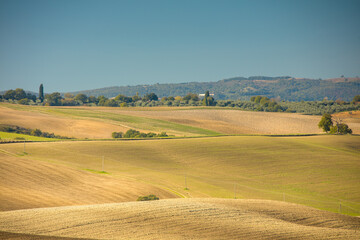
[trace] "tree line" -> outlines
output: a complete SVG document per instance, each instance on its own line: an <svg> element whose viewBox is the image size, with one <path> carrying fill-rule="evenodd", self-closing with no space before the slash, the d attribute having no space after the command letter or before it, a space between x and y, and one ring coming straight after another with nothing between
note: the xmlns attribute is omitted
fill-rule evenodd
<svg viewBox="0 0 360 240"><path fill-rule="evenodd" d="M130 129L125 132L126 133L120 132L113 132L112 135L113 138L149 138L164 137L168 137L168 136L165 131L159 134L153 133L152 132L146 133L141 132L133 129Z"/></svg>
<svg viewBox="0 0 360 240"><path fill-rule="evenodd" d="M279 97L286 101L321 101L325 96L330 100L336 100L340 98L346 101L350 101L355 95L359 94L360 82L360 78L341 78L340 82L336 81L315 79L299 79L288 76L280 77L275 77L255 76L250 78L239 77L221 80L216 82L195 82L172 84L156 84L148 85L126 86L110 87L84 91L80 92L89 95L111 97L115 96L119 93L129 96L135 95L136 92L143 95L149 92L154 92L161 98L165 96L185 96L188 92L197 93L205 93L207 90L214 94L217 100L236 100L249 101L251 97L259 95L268 97L269 99Z"/></svg>
<svg viewBox="0 0 360 240"><path fill-rule="evenodd" d="M53 133L46 132L39 129L35 129L25 128L17 126L9 125L0 125L0 130L1 132L5 132L21 134L33 136L48 138L65 139L74 139L72 138L66 137L64 136L56 135Z"/></svg>
<svg viewBox="0 0 360 240"><path fill-rule="evenodd" d="M64 106L79 106L83 105L92 106L123 107L144 107L167 106L173 106L177 107L186 106L211 106L236 108L249 111L282 112L294 112L315 115L321 115L325 113L331 114L336 112L360 110L360 95L355 96L351 102L347 102L340 99L336 100L327 100L326 98L321 101L308 101L294 102L284 101L279 97L271 98L261 95L251 97L250 101L238 100L216 100L210 95L209 91L205 91L204 97L199 97L199 95L194 93L189 93L184 96L168 96L160 98L153 92L141 96L137 93L133 96L128 96L120 94L113 98L108 98L104 96L88 96L82 93L75 95L68 93L62 95L58 92L45 95L42 83L39 88L39 92L38 97L30 93L26 93L23 89L19 88L6 91L4 95L0 95L0 100L15 103L29 105Z"/></svg>

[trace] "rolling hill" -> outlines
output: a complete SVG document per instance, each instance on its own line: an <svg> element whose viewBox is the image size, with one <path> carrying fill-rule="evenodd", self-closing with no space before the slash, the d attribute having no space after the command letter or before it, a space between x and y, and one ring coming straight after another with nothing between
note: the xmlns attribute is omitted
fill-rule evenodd
<svg viewBox="0 0 360 240"><path fill-rule="evenodd" d="M169 190L182 196L191 197L212 197L231 198L236 197L246 199L254 198L279 200L302 204L326 210L338 212L341 201L341 212L352 215L358 215L360 211L359 201L360 197L360 167L358 159L359 151L359 136L328 136L292 137L237 136L222 137L121 141L78 141L26 143L26 149L27 155L23 155L23 143L11 144L1 144L0 149L14 156L18 156L18 160L14 159L3 158L3 162L8 166L2 175L4 188L21 175L16 175L16 169L11 169L11 162L23 162L24 166L34 169L34 177L43 175L36 170L37 161L61 165L78 170L71 175L77 176L78 172L87 169L102 171L101 158L105 157L105 170L109 173L108 177L119 179L128 179ZM24 179L30 178L32 171L24 169L29 175L25 175ZM81 186L82 180L74 177L80 183L73 186ZM90 177L94 175L88 174L89 184L93 183ZM116 191L109 186L108 191ZM96 185L95 190L102 186ZM19 179L19 186L23 184ZM26 161L32 164L25 165ZM65 173L70 171L65 169Z"/></svg>
<svg viewBox="0 0 360 240"><path fill-rule="evenodd" d="M346 101L351 101L355 95L360 94L360 78L341 78L321 80L322 79L315 79L295 78L287 76L283 77L273 77L256 76L248 78L238 77L220 80L216 82L195 82L172 84L158 84L148 85L126 86L116 86L97 89L72 92L74 94L83 93L89 96L98 96L103 95L109 98L122 94L128 96L132 96L138 93L142 96L148 93L155 92L159 97L170 96L184 96L190 92L200 94L208 90L215 95L215 99L249 100L251 96L262 95L271 98L279 97L283 100L288 101L321 101L326 97L330 100L335 100L340 98Z"/></svg>
<svg viewBox="0 0 360 240"><path fill-rule="evenodd" d="M89 138L94 139L111 138L112 132L125 132L129 129L136 129L142 132L154 132L159 133L164 132L176 136L211 136L225 134L253 134L257 135L270 134L321 134L322 130L317 125L321 117L290 113L255 112L221 108L170 107L157 107L147 108L143 107L129 108L89 107L57 107L29 106L0 103L0 124L9 124L32 129L38 128L43 131L50 132L63 136L79 138ZM354 134L360 134L360 115L358 110L347 114L343 113L339 115L343 121L348 124Z"/></svg>
<svg viewBox="0 0 360 240"><path fill-rule="evenodd" d="M166 107L144 108L61 107L28 106L0 103L0 124L11 124L81 138L94 138L89 140L65 140L48 142L42 137L39 142L0 144L0 239L7 239L213 239L356 239L360 231L360 217L360 196L359 135L338 136L330 135L300 136L296 134L319 133L317 126L320 117L288 113L251 112L212 108L174 108ZM178 137L170 139L132 140L113 141L105 140L114 131L125 131L130 128L156 132L165 131ZM359 111L334 114L344 120L356 133L360 132ZM136 202L137 197L155 193L161 201ZM287 136L263 135L276 133ZM102 159L104 159L104 171L102 171Z"/></svg>
<svg viewBox="0 0 360 240"><path fill-rule="evenodd" d="M57 164L13 156L1 150L0 153L0 173L1 177L0 186L0 211L6 211L20 209L61 206L92 204L134 201L140 196L154 193L162 198L168 198L177 197L176 195L162 189L127 178L114 178L106 174L98 174L102 172L89 169L78 170Z"/></svg>
<svg viewBox="0 0 360 240"><path fill-rule="evenodd" d="M4 232L10 232L44 237L48 236L84 238L91 239L356 239L359 235L360 218L331 213L299 205L275 201L256 200L204 199L170 199L150 202L135 202L108 204L68 207L46 208L0 212L0 230Z"/></svg>

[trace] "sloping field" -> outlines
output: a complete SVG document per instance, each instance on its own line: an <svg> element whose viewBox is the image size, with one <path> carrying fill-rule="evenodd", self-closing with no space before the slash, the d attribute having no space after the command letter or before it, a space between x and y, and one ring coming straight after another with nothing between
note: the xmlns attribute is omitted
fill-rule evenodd
<svg viewBox="0 0 360 240"><path fill-rule="evenodd" d="M101 110L111 112L137 116L154 118L203 128L226 134L313 134L322 133L322 131L317 125L320 120L321 116L312 116L290 113L253 112L249 111L232 110L226 109L191 109L177 110L176 108L165 110L155 110L151 111L138 109L128 111L119 109L109 110ZM353 129L354 133L360 133L360 127L358 126L357 128Z"/></svg>
<svg viewBox="0 0 360 240"><path fill-rule="evenodd" d="M31 128L38 128L44 131L53 132L60 135L69 136L80 138L111 138L111 133L115 131L120 131L124 132L131 128L146 132L150 131L159 133L162 132L177 136L205 136L223 134L275 134L279 135L294 134L318 134L323 132L317 126L321 116L313 116L290 113L255 112L230 109L185 107L181 108L176 107L132 108L90 107L50 107L28 106L9 104L0 104L0 123L11 124ZM336 116L341 116L344 122L348 124L355 134L360 134L360 113L355 111L350 114L346 113L337 114Z"/></svg>
<svg viewBox="0 0 360 240"><path fill-rule="evenodd" d="M129 178L170 189L188 197L210 197L237 198L250 199L254 198L269 199L293 202L331 211L354 215L360 215L360 163L359 158L360 136L328 136L293 137L235 136L188 139L171 139L106 142L102 141L94 142L63 142L29 143L25 146L28 154L25 158L44 162L52 162L77 169L88 169L101 170L101 157L105 156L105 170L115 177L121 178ZM0 148L13 154L23 153L23 144L2 144ZM183 190L186 186L190 190Z"/></svg>
<svg viewBox="0 0 360 240"><path fill-rule="evenodd" d="M134 116L105 111L112 108L106 107L49 107L29 106L0 103L0 123L10 124L30 128L38 128L44 131L53 132L59 135L68 136L73 136L77 138L111 138L111 132L125 132L131 128L149 132L150 131L159 133L166 132L171 135L182 136L216 135L218 133L214 131L177 123L151 118Z"/></svg>
<svg viewBox="0 0 360 240"><path fill-rule="evenodd" d="M10 124L33 129L37 128L42 130L42 131L54 133L58 135L70 137L83 138L111 138L111 133L115 131L126 131L127 128L114 124L86 119L75 119L48 113L33 111L35 112L18 110L0 106L0 124ZM25 107L24 109L31 109L30 105Z"/></svg>
<svg viewBox="0 0 360 240"><path fill-rule="evenodd" d="M11 139L19 141L56 141L60 141L61 139L50 138L40 137L29 135L13 133L5 132L1 132L0 130L0 142L4 141L5 143L7 140L11 140Z"/></svg>
<svg viewBox="0 0 360 240"><path fill-rule="evenodd" d="M70 237L79 237L97 239L355 239L359 236L360 218L331 213L299 205L274 201L256 200L204 199L170 199L165 200L146 202L133 202L83 206L48 208L0 212L0 231L40 235Z"/></svg>
<svg viewBox="0 0 360 240"><path fill-rule="evenodd" d="M97 174L86 171L77 170L56 164L12 156L0 152L0 211L31 208L58 206L77 205L134 201L141 195L155 194L163 198L171 198L176 196L166 191L153 186L127 179L116 178L102 174Z"/></svg>

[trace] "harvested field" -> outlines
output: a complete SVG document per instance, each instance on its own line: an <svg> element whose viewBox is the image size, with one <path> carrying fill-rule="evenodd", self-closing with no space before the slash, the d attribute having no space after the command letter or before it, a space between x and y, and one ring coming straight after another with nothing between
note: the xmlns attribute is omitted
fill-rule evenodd
<svg viewBox="0 0 360 240"><path fill-rule="evenodd" d="M134 179L139 182L144 182L169 189L188 197L215 197L234 198L234 184L237 198L252 199L256 198L289 201L331 211L338 212L340 200L342 205L342 213L353 215L360 215L360 187L359 136L339 136L324 135L320 136L300 137L233 136L206 138L120 141L63 142L29 143L26 146L27 155L21 158L31 159L35 161L52 162L80 170L85 169L101 170L101 157L105 156L105 170L115 177ZM15 154L20 154L23 150L23 144L1 144L0 149ZM185 190L185 175L189 190Z"/></svg>
<svg viewBox="0 0 360 240"><path fill-rule="evenodd" d="M24 111L11 109L6 107L0 106L0 124L10 124L33 129L37 128L42 130L42 131L54 133L58 135L70 137L83 138L111 138L111 133L115 131L126 131L127 128L117 125L89 119L75 119L56 115L48 113L39 112L33 111Z"/></svg>
<svg viewBox="0 0 360 240"><path fill-rule="evenodd" d="M199 199L170 199L165 200L146 202L134 202L81 206L34 209L3 212L0 212L0 230L6 232L51 236L88 238L97 239L355 239L359 236L360 218L341 215L298 205L283 202L262 200Z"/></svg>
<svg viewBox="0 0 360 240"><path fill-rule="evenodd" d="M293 113L254 112L231 109L184 107L163 107L145 108L141 107L131 108L89 107L43 107L23 106L7 104L0 105L0 123L12 124L30 128L39 128L44 131L53 132L60 135L69 136L73 136L79 138L110 138L113 131L120 131L124 132L131 128L146 132L150 131L159 133L162 132L177 136L201 136L223 134L259 134L257 135L270 134L284 135L291 134L319 134L323 131L317 126L322 116L312 116ZM341 113L333 115L335 116L342 116L343 122L347 123L352 130L354 134L360 134L360 116L359 112L354 111L350 113Z"/></svg>
<svg viewBox="0 0 360 240"><path fill-rule="evenodd" d="M224 109L194 109L178 110L174 109L165 111L163 110L143 111L139 109L129 111L118 109L103 109L100 111L105 111L129 115L153 118L164 120L207 129L226 134L317 134L322 132L317 125L320 120L321 116L312 116L290 113L255 112Z"/></svg>
<svg viewBox="0 0 360 240"><path fill-rule="evenodd" d="M98 174L83 170L77 170L56 164L12 156L0 152L0 174L1 178L0 185L0 211L6 211L18 209L60 206L122 202L135 200L142 195L155 194L162 198L172 198L177 196L166 191L153 186L127 179L116 178L103 174Z"/></svg>
<svg viewBox="0 0 360 240"><path fill-rule="evenodd" d="M16 125L31 128L39 128L43 131L55 132L56 134L68 136L70 135L79 138L111 138L111 133L115 131L120 132L125 132L131 128L147 132L151 131L156 133L165 132L172 135L184 136L215 135L219 133L213 131L167 121L150 118L133 116L111 112L107 112L108 109L115 109L107 107L47 107L29 106L9 104L0 104L0 123ZM48 126L43 126L45 121Z"/></svg>

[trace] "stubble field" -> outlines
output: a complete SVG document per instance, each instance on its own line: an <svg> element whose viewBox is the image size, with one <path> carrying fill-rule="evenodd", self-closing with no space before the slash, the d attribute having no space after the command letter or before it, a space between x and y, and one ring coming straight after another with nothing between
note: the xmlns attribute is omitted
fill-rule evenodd
<svg viewBox="0 0 360 240"><path fill-rule="evenodd" d="M93 239L357 239L360 223L360 218L331 213L293 204L274 201L258 200L203 199L169 199L165 200L139 203L134 202L72 207L33 209L8 212L0 212L0 230L11 232L25 232L34 236L44 235Z"/></svg>

